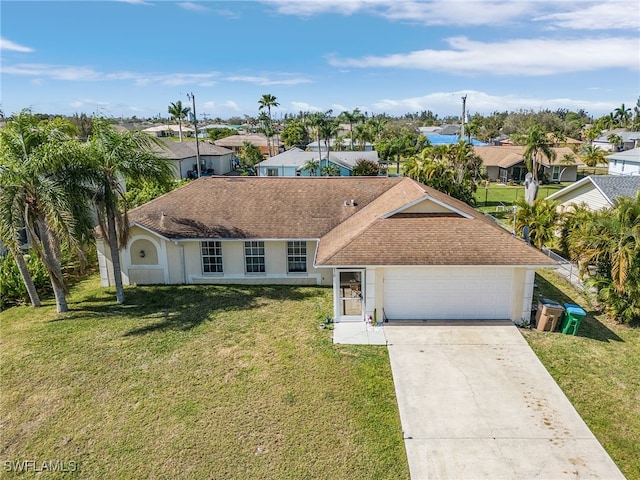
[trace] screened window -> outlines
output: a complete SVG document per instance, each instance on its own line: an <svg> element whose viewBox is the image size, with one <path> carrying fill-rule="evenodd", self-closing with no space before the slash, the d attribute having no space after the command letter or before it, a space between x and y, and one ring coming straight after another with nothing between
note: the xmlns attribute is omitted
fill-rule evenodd
<svg viewBox="0 0 640 480"><path fill-rule="evenodd" d="M223 273L222 252L221 241L206 241L201 243L202 261L204 273Z"/></svg>
<svg viewBox="0 0 640 480"><path fill-rule="evenodd" d="M265 257L264 242L260 241L245 241L245 257L246 273L265 273Z"/></svg>
<svg viewBox="0 0 640 480"><path fill-rule="evenodd" d="M560 167L558 166L553 166L552 169L552 180L554 180L554 181L559 179L560 169Z"/></svg>
<svg viewBox="0 0 640 480"><path fill-rule="evenodd" d="M307 273L307 253L306 242L302 241L289 241L287 245L287 255L288 273Z"/></svg>
<svg viewBox="0 0 640 480"><path fill-rule="evenodd" d="M278 169L276 168L267 168L267 176L278 176Z"/></svg>

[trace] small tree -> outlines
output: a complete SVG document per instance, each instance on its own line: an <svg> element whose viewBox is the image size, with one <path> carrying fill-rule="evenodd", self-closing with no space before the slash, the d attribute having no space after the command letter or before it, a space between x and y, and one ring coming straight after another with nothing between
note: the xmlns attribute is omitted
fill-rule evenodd
<svg viewBox="0 0 640 480"><path fill-rule="evenodd" d="M256 175L256 165L264 160L264 157L259 148L251 143L247 141L245 141L239 155L241 165L249 175Z"/></svg>
<svg viewBox="0 0 640 480"><path fill-rule="evenodd" d="M537 198L530 204L520 198L516 203L516 217L515 222L516 230L516 234L522 237L524 232L524 227L527 226L529 230L529 237L532 244L539 248L541 248L554 237L554 231L559 219L559 215L557 211L557 203L545 199Z"/></svg>
<svg viewBox="0 0 640 480"><path fill-rule="evenodd" d="M378 176L380 169L379 164L375 162L368 159L358 159L352 171L352 176Z"/></svg>

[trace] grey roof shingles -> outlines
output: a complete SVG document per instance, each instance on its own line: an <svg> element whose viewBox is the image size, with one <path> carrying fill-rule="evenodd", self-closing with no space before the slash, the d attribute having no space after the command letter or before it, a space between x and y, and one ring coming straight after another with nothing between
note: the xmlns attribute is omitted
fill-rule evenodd
<svg viewBox="0 0 640 480"><path fill-rule="evenodd" d="M590 177L593 182L612 203L619 197L626 197L635 198L640 190L640 176L601 175L596 175Z"/></svg>

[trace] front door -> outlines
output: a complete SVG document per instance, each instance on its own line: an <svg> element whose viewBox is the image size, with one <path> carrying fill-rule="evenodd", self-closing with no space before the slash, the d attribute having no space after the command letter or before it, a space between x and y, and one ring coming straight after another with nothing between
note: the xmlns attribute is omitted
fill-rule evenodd
<svg viewBox="0 0 640 480"><path fill-rule="evenodd" d="M340 321L361 321L363 318L363 300L364 270L344 270L338 272L338 301L339 305L338 310Z"/></svg>

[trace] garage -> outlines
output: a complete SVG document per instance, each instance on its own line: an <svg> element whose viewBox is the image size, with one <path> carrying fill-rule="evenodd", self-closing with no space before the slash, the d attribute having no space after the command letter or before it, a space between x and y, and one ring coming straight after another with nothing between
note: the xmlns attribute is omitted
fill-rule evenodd
<svg viewBox="0 0 640 480"><path fill-rule="evenodd" d="M510 268L480 267L432 267L416 268L385 268L384 279L384 313L388 320L440 319L444 320L463 319L510 319L512 313L514 270Z"/></svg>

